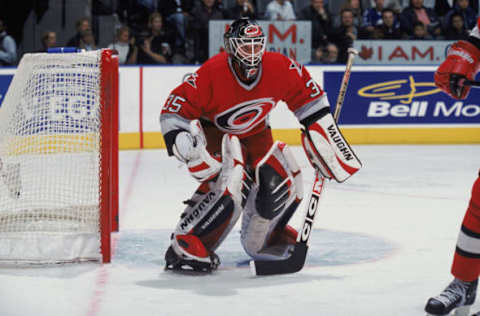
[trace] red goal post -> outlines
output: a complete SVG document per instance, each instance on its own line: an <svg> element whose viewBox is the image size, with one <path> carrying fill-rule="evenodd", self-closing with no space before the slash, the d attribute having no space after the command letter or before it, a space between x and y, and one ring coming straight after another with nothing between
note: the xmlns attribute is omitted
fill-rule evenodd
<svg viewBox="0 0 480 316"><path fill-rule="evenodd" d="M0 110L0 263L17 264L34 264L88 261L111 262L110 232L118 230L118 58L112 55L112 51L106 49L97 51L53 54L25 54L18 67Z"/></svg>
<svg viewBox="0 0 480 316"><path fill-rule="evenodd" d="M119 228L119 221L118 176L118 152L119 146L118 133L119 129L118 90L118 56L114 56L111 50L104 50L101 56L101 94L100 101L105 115L102 115L101 130L101 138L105 143L102 147L102 157L106 157L102 161L102 183L105 183L105 187L101 191L101 195L100 199L101 207L100 216L101 220L101 243L102 261L106 263L111 261L111 246L110 233L113 231L118 232Z"/></svg>

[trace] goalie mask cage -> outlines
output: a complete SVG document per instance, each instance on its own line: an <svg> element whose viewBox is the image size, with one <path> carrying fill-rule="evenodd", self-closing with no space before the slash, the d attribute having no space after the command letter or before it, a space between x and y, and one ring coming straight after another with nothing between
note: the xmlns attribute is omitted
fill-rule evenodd
<svg viewBox="0 0 480 316"><path fill-rule="evenodd" d="M110 232L118 217L118 60L109 49L88 52L57 54L25 54L18 67L0 110L0 264L40 264L89 261L110 262Z"/></svg>

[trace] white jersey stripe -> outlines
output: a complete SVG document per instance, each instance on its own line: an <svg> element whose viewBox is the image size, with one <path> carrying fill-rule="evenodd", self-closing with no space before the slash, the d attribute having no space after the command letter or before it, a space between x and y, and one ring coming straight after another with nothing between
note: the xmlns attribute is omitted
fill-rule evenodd
<svg viewBox="0 0 480 316"><path fill-rule="evenodd" d="M480 255L480 239L468 235L462 231L460 231L457 242L457 247L466 252L468 252L474 254Z"/></svg>

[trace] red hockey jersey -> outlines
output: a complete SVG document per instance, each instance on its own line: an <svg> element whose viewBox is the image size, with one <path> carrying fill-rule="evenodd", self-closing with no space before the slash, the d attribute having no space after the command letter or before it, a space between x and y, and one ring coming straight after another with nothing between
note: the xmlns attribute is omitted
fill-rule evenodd
<svg viewBox="0 0 480 316"><path fill-rule="evenodd" d="M219 54L211 58L199 68L197 72L190 75L184 82L174 89L163 106L160 119L162 131L170 154L175 135L180 130L188 130L190 121L197 118L211 122L221 133L227 133L236 135L241 139L257 134L266 129L268 125L268 116L270 112L276 105L278 101L283 100L300 121L324 108L329 106L325 93L311 77L307 70L303 66L279 53L265 52L257 79L249 85L244 84L237 76L232 67L231 61L226 53Z"/></svg>

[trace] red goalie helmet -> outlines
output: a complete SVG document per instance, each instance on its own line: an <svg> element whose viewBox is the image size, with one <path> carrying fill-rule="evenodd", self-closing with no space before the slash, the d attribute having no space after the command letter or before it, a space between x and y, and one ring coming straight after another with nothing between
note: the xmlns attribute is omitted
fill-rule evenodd
<svg viewBox="0 0 480 316"><path fill-rule="evenodd" d="M254 21L247 18L243 18L235 21L229 26L224 34L224 45L227 52L233 60L237 62L248 78L250 73L260 65L265 49L265 36L261 27Z"/></svg>

